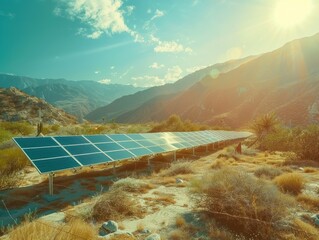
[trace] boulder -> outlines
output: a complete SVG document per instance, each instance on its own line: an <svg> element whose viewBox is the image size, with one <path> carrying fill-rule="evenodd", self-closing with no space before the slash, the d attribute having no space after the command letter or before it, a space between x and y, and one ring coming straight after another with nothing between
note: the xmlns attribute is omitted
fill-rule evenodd
<svg viewBox="0 0 319 240"><path fill-rule="evenodd" d="M313 220L316 226L319 226L319 213L317 214L315 214L310 217L313 219Z"/></svg>
<svg viewBox="0 0 319 240"><path fill-rule="evenodd" d="M145 240L161 240L161 238L159 234L154 233L150 235L145 238Z"/></svg>
<svg viewBox="0 0 319 240"><path fill-rule="evenodd" d="M181 179L179 178L178 178L176 178L176 182L177 184L185 182Z"/></svg>
<svg viewBox="0 0 319 240"><path fill-rule="evenodd" d="M114 221L110 220L108 221L103 223L101 227L104 230L108 233L112 233L118 231L118 223Z"/></svg>

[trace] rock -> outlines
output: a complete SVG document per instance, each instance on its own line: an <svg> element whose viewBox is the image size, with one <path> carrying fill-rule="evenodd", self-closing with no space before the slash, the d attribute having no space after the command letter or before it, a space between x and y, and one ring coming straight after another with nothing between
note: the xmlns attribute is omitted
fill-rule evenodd
<svg viewBox="0 0 319 240"><path fill-rule="evenodd" d="M136 239L132 233L127 231L119 230L117 231L104 236L100 236L99 239L106 239L104 240L115 238L115 239L119 238L122 239L122 238L119 237L126 237L124 238L123 239L128 239L132 240Z"/></svg>
<svg viewBox="0 0 319 240"><path fill-rule="evenodd" d="M103 223L101 227L104 230L108 233L112 233L118 231L118 226L117 222L110 220L108 221Z"/></svg>
<svg viewBox="0 0 319 240"><path fill-rule="evenodd" d="M145 240L161 240L161 238L159 234L154 233L150 235L145 238Z"/></svg>
<svg viewBox="0 0 319 240"><path fill-rule="evenodd" d="M315 214L311 216L311 217L316 225L319 226L319 213L317 214Z"/></svg>
<svg viewBox="0 0 319 240"><path fill-rule="evenodd" d="M150 232L150 230L146 229L141 230L143 231L139 231L143 234L149 234Z"/></svg>
<svg viewBox="0 0 319 240"><path fill-rule="evenodd" d="M178 178L176 178L176 182L177 184L185 182L181 179L179 178Z"/></svg>

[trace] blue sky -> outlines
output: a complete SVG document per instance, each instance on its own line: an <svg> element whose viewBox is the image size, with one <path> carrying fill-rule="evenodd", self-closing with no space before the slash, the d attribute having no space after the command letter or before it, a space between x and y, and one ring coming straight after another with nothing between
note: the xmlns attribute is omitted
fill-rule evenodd
<svg viewBox="0 0 319 240"><path fill-rule="evenodd" d="M318 1L312 0L312 6L306 18L290 27L284 27L274 21L274 12L279 2L288 0L0 0L0 72L39 78L64 78L72 80L93 80L108 83L133 84L139 86L153 86L175 81L199 68L228 60L270 51L293 39L309 36L319 32L319 10Z"/></svg>

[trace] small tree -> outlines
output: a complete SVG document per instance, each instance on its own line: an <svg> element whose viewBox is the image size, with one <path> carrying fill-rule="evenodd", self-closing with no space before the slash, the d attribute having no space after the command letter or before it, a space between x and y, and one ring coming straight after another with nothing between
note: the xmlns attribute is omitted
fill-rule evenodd
<svg viewBox="0 0 319 240"><path fill-rule="evenodd" d="M256 142L261 141L269 134L275 132L278 125L279 125L279 121L275 113L269 113L255 119L250 128L251 128L256 135L256 141L251 144L251 146L255 144Z"/></svg>

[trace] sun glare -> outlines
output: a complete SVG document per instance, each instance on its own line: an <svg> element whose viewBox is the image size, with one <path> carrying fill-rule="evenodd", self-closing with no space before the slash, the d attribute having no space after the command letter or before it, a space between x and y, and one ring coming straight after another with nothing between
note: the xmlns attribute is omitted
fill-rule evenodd
<svg viewBox="0 0 319 240"><path fill-rule="evenodd" d="M275 24L281 28L282 28L286 29L294 27L302 23L307 17L310 13L313 7L312 2L312 0L279 0L276 6L275 7L274 18Z"/></svg>

